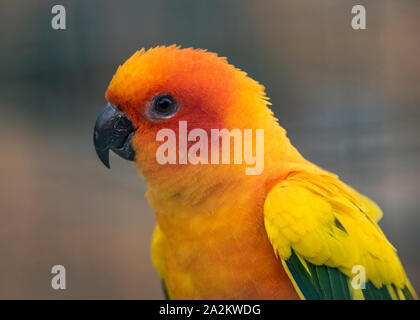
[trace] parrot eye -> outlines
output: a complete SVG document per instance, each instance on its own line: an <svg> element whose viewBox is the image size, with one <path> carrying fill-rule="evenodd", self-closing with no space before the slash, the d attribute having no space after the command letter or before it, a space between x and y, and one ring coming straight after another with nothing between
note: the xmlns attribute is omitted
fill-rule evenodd
<svg viewBox="0 0 420 320"><path fill-rule="evenodd" d="M179 105L175 99L171 95L167 94L158 94L150 101L148 107L147 105L146 113L149 118L156 120L162 119L166 119L170 118L176 114L179 108Z"/></svg>

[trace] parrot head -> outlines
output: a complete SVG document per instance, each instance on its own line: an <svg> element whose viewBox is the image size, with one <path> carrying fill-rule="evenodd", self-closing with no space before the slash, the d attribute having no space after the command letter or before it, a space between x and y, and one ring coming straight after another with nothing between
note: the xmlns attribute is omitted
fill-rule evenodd
<svg viewBox="0 0 420 320"><path fill-rule="evenodd" d="M94 142L97 153L102 162L109 168L109 149L127 160L134 161L148 184L173 184L172 177L182 177L195 180L208 178L207 185L215 184L217 175L225 178L233 166L200 166L188 164L161 165L156 160L156 152L162 142L157 140L158 132L163 129L170 129L178 135L180 121L186 121L189 130L199 128L210 134L211 129L235 129L273 128L280 129L271 111L267 106L268 102L262 85L250 78L247 74L228 63L226 59L204 50L188 48L182 49L177 46L161 46L150 49L138 51L118 68L105 94L108 103L97 119L94 132Z"/></svg>

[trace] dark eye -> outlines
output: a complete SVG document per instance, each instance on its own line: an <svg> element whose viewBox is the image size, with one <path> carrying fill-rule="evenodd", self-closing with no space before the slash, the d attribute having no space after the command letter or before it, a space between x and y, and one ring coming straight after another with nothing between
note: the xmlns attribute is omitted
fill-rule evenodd
<svg viewBox="0 0 420 320"><path fill-rule="evenodd" d="M166 119L170 118L176 114L179 108L179 105L175 99L171 95L167 94L159 94L152 99L149 104L148 110L147 112L149 117L153 119Z"/></svg>

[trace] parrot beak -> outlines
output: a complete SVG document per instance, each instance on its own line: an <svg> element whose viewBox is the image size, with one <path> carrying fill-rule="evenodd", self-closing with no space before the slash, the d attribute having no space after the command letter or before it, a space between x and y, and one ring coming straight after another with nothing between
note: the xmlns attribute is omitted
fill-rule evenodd
<svg viewBox="0 0 420 320"><path fill-rule="evenodd" d="M96 121L94 131L94 145L98 156L101 161L106 167L110 168L109 161L109 149L110 149L123 158L130 161L134 161L135 153L131 143L134 135L136 131L128 116L118 108L112 104L108 103L99 115Z"/></svg>

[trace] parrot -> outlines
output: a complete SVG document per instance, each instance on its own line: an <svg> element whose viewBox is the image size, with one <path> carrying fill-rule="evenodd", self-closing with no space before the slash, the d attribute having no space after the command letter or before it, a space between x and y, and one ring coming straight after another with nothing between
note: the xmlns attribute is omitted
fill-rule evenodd
<svg viewBox="0 0 420 320"><path fill-rule="evenodd" d="M293 145L272 111L264 86L228 62L226 58L207 50L170 45L138 50L120 66L114 74L105 94L107 103L96 119L93 140L97 155L104 165L109 168L109 150L134 163L147 186L146 197L155 214L156 224L151 242L151 259L162 282L165 297L169 299L336 300L409 300L418 298L393 247L378 225L383 213L377 204L340 180L338 176L305 159ZM199 139L175 143L179 150L174 156L178 159L163 164L157 161L157 153L169 136L161 137L158 133L169 129L180 139L180 122L186 122L191 130L200 130L210 136L213 129L242 130L263 129L263 170L257 174L245 174L246 163L205 162L203 148L196 162L181 161L181 149L192 146ZM254 139L251 146L257 147Z"/></svg>

